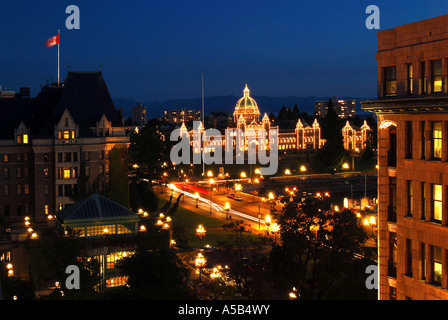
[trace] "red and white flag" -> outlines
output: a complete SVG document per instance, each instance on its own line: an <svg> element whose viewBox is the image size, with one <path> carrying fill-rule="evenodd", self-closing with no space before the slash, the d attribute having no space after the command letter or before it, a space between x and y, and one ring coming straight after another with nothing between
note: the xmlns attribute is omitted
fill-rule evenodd
<svg viewBox="0 0 448 320"><path fill-rule="evenodd" d="M46 41L46 47L50 47L54 45L59 44L59 34L55 36L54 36Z"/></svg>

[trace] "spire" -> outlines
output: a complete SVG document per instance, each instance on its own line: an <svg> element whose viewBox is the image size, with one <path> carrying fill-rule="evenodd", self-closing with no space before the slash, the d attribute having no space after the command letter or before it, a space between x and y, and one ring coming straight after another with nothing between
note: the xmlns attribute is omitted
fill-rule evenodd
<svg viewBox="0 0 448 320"><path fill-rule="evenodd" d="M247 83L244 90L243 89L244 97L249 97L250 91L247 85Z"/></svg>

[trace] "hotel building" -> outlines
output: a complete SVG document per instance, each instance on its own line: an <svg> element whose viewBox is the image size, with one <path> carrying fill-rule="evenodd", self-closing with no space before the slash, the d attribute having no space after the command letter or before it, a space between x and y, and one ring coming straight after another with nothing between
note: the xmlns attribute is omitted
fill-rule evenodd
<svg viewBox="0 0 448 320"><path fill-rule="evenodd" d="M377 72L378 86L378 100L362 102L362 109L376 113L378 121L378 195L379 203L378 220L379 298L383 300L393 299L406 300L448 299L448 15L408 24L378 32Z"/></svg>

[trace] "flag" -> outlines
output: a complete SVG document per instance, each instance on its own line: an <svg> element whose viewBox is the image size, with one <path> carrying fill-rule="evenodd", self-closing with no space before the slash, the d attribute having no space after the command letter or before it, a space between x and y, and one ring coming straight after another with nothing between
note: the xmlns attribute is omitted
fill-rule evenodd
<svg viewBox="0 0 448 320"><path fill-rule="evenodd" d="M46 41L46 47L50 47L54 45L59 44L59 34L55 36L54 36Z"/></svg>

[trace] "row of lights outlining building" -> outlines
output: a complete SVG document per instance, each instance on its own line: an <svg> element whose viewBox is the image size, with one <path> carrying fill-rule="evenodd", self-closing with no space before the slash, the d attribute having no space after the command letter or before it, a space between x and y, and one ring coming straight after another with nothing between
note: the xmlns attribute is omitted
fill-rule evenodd
<svg viewBox="0 0 448 320"><path fill-rule="evenodd" d="M404 25L378 32L378 50L377 54L378 76L378 99L374 101L365 101L361 103L363 109L376 113L378 121L378 157L379 171L378 175L379 225L378 241L379 275L379 298L383 300L393 299L410 300L448 299L448 14L438 17Z"/></svg>
<svg viewBox="0 0 448 320"><path fill-rule="evenodd" d="M324 145L326 140L322 138L320 125L316 118L312 124L310 125L300 119L298 119L295 129L289 130L278 130L278 148L280 152L284 152L313 151L319 149ZM237 101L233 115L233 122L236 127L227 129L240 129L243 131L253 130L256 134L259 130L265 130L266 134L267 147L270 139L269 132L270 129L280 129L276 126L272 126L271 121L266 112L260 121L261 114L257 103L250 95L250 89L246 86L243 91L243 97ZM360 151L364 149L371 129L365 121L361 128L353 127L348 121L342 130L344 141L344 145L347 150ZM221 139L206 141L204 147L206 152L213 152L214 148L226 143L224 134ZM188 132L191 138L197 133L193 130L188 130L183 121L180 129L181 135ZM194 145L192 140L193 152L197 153L201 153L201 146ZM245 141L245 150L247 150L250 137L246 136ZM200 125L197 131L201 132L205 129ZM233 141L234 147L236 142Z"/></svg>
<svg viewBox="0 0 448 320"><path fill-rule="evenodd" d="M0 259L19 259L17 240L21 235L16 234L16 230L22 230L25 216L36 226L47 226L48 220L53 218L56 213L74 203L73 196L84 190L88 193L107 191L109 187L110 150L115 146L129 146L129 139L122 115L115 108L101 72L68 72L64 84L44 86L35 98L17 96L0 100L1 119L0 131L0 216L2 223L0 230ZM79 185L81 172L86 176L86 185ZM24 267L21 271L16 269L16 277L26 274L28 270Z"/></svg>

